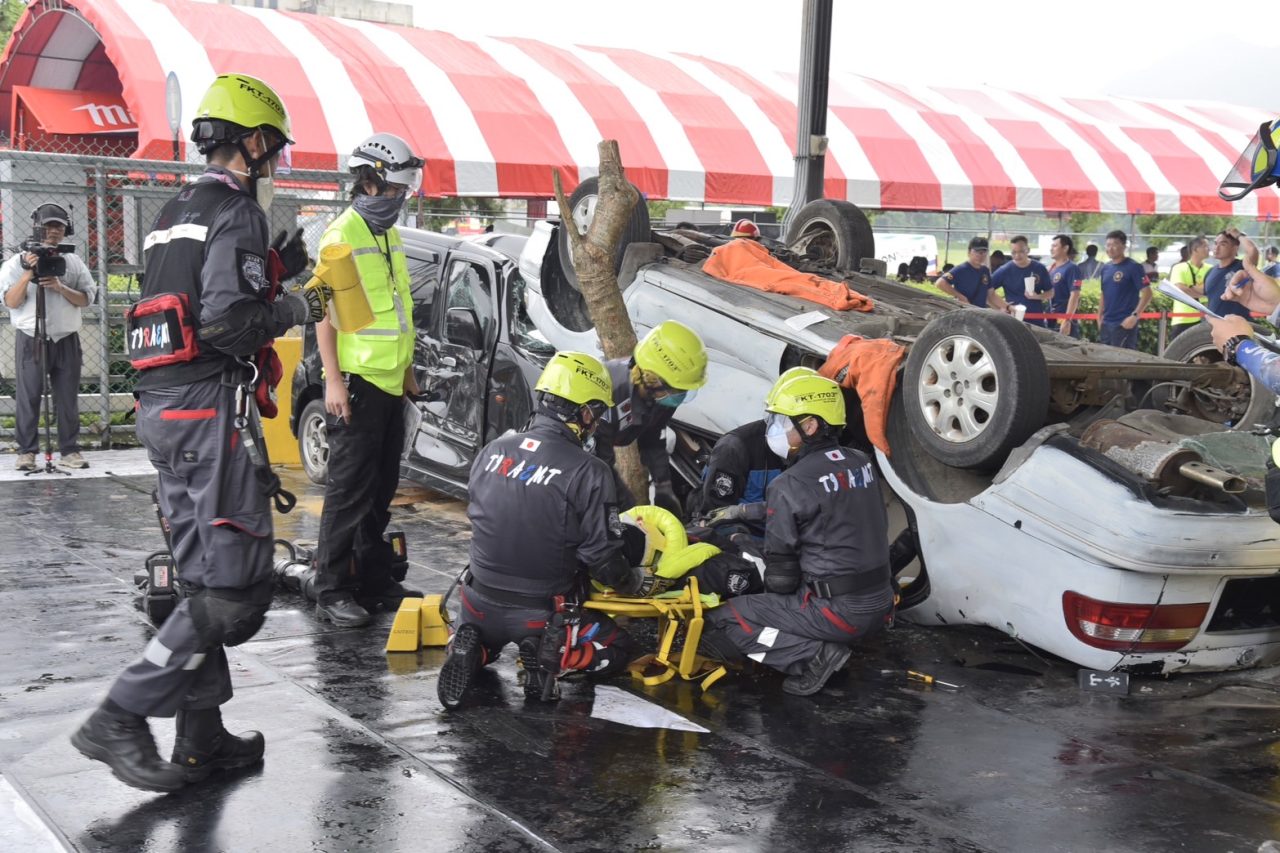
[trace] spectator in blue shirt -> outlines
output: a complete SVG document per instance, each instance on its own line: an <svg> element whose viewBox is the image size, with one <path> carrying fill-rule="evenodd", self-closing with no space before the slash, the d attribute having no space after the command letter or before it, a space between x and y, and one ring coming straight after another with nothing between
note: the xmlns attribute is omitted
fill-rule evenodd
<svg viewBox="0 0 1280 853"><path fill-rule="evenodd" d="M1075 252L1073 239L1069 235L1059 234L1054 237L1051 243L1050 252L1052 263L1048 270L1052 291L1050 312L1056 314L1075 314L1079 304L1083 275L1072 259ZM1076 338L1080 337L1078 321L1063 319L1058 321L1058 328L1061 333Z"/></svg>
<svg viewBox="0 0 1280 853"><path fill-rule="evenodd" d="M1011 260L992 273L992 287L1003 289L1004 301L1010 305L1024 305L1028 314L1044 313L1045 303L1050 297L1052 289L1048 270L1039 262L1031 259L1027 237L1020 235L1011 240ZM1048 322L1042 319L1025 319L1026 324L1047 328Z"/></svg>
<svg viewBox="0 0 1280 853"><path fill-rule="evenodd" d="M986 265L989 246L986 238L974 237L968 244L968 261L955 267L939 276L936 283L940 290L961 302L978 307L988 307L1007 312L1009 308L1005 301L991 287L991 274Z"/></svg>
<svg viewBox="0 0 1280 853"><path fill-rule="evenodd" d="M1149 282L1140 264L1127 256L1127 236L1123 231L1115 230L1106 235L1105 248L1109 261L1100 268L1101 292L1099 312L1101 316L1099 339L1102 343L1122 348L1137 349L1139 316L1152 298Z"/></svg>
<svg viewBox="0 0 1280 853"><path fill-rule="evenodd" d="M1228 286L1234 276L1243 269L1243 263L1237 258L1240 243L1237 237L1229 231L1223 231L1214 239L1213 256L1217 261L1217 266L1209 272L1205 279L1204 292L1208 299L1208 308L1219 315L1236 315L1248 318L1249 312L1246 307L1235 301L1227 301L1223 298Z"/></svg>

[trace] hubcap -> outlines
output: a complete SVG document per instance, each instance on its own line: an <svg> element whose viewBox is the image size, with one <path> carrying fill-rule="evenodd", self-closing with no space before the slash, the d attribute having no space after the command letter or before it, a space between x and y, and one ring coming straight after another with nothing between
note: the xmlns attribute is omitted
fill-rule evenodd
<svg viewBox="0 0 1280 853"><path fill-rule="evenodd" d="M304 460L310 470L317 471L326 467L328 462L329 450L324 420L323 416L313 414L307 418L302 427Z"/></svg>
<svg viewBox="0 0 1280 853"><path fill-rule="evenodd" d="M935 433L948 442L961 443L971 441L985 430L994 415L999 399L998 373L989 354L980 343L966 336L951 336L938 343L929 353L920 377L918 393L920 406L926 422Z"/></svg>

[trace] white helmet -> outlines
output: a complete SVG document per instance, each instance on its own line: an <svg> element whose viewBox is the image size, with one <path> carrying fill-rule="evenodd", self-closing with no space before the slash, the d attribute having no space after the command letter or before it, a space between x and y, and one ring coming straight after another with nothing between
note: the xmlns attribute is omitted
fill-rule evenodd
<svg viewBox="0 0 1280 853"><path fill-rule="evenodd" d="M406 141L392 133L377 133L360 143L353 152L348 161L348 170L355 171L358 166L368 166L372 168L380 181L405 185L409 194L415 193L421 186L424 161L414 155Z"/></svg>

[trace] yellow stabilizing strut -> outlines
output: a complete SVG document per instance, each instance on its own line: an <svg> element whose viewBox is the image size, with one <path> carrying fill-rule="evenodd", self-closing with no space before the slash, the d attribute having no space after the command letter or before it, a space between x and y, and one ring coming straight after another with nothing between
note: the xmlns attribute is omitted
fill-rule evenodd
<svg viewBox="0 0 1280 853"><path fill-rule="evenodd" d="M690 577L687 585L678 593L672 592L661 598L625 598L595 593L582 606L614 615L659 618L659 647L651 661L661 666L663 670L654 675L644 675L642 662L640 669L632 669L633 676L648 686L662 684L678 674L685 680L702 679L700 685L704 691L727 672L723 666L716 666L706 673L707 661L697 654L697 645L704 626L703 610L704 602L695 577ZM686 623L685 641L682 652L673 654L673 646L682 620Z"/></svg>
<svg viewBox="0 0 1280 853"><path fill-rule="evenodd" d="M333 292L328 307L328 318L336 330L343 332L355 332L368 327L374 322L374 317L362 284L350 245L345 243L334 243L321 248L319 261L314 268L311 280L304 287L305 291L325 285Z"/></svg>

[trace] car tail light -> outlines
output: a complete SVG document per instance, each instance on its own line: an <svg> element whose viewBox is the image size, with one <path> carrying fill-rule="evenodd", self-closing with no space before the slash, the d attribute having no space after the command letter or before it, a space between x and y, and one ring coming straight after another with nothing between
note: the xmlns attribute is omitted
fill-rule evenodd
<svg viewBox="0 0 1280 853"><path fill-rule="evenodd" d="M1162 605L1115 603L1096 600L1067 590L1063 595L1063 609L1069 630L1076 638L1093 647L1112 651L1135 652L1173 651L1183 647L1197 635L1209 609L1209 603Z"/></svg>

